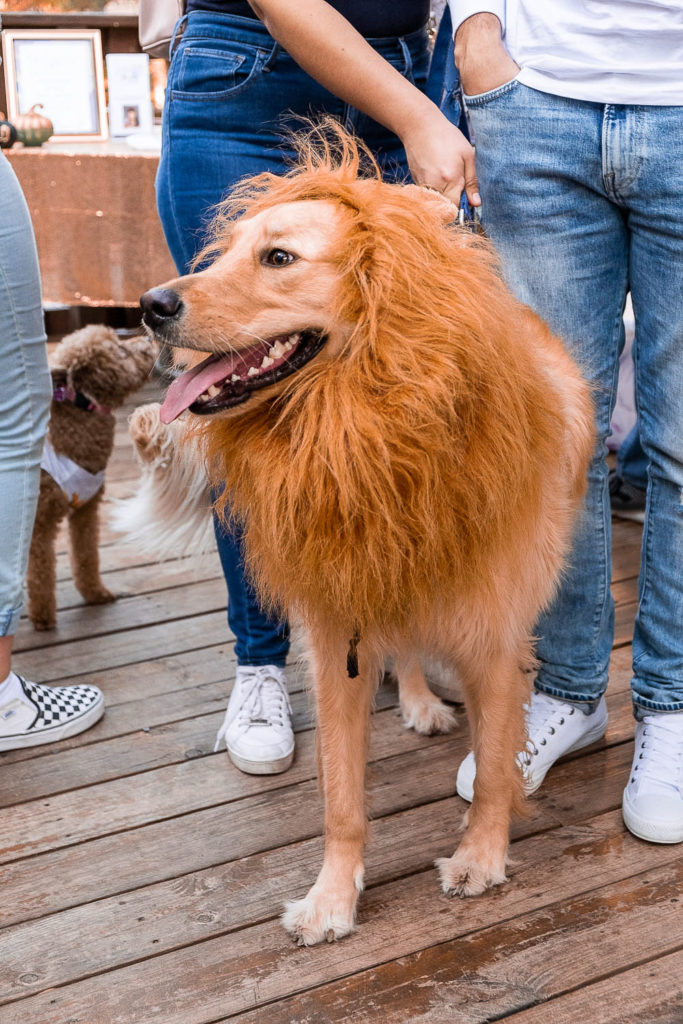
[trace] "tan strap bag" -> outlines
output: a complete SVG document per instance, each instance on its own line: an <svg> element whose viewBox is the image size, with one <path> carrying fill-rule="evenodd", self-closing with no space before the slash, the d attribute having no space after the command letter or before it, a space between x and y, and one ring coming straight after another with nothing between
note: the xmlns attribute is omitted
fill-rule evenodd
<svg viewBox="0 0 683 1024"><path fill-rule="evenodd" d="M161 57L169 59L170 45L176 23L185 14L185 0L139 0L139 39L142 50L153 57Z"/></svg>

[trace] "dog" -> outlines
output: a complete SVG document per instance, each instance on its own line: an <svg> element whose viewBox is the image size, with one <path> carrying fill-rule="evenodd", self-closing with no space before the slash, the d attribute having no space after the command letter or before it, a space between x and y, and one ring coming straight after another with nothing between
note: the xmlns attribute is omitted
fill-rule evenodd
<svg viewBox="0 0 683 1024"><path fill-rule="evenodd" d="M156 359L156 345L145 335L123 341L111 327L91 325L68 335L57 346L51 358L53 393L48 431L42 460L38 505L30 549L27 578L29 618L36 630L52 630L56 624L56 566L55 543L60 523L68 516L72 572L75 585L87 604L99 604L115 600L115 595L106 588L100 576L98 542L99 508L104 492L104 472L113 448L115 424L114 410L143 385Z"/></svg>
<svg viewBox="0 0 683 1024"><path fill-rule="evenodd" d="M336 940L354 930L358 896L363 887L364 775L372 697L387 656L393 658L399 679L423 687L420 658L432 655L459 673L478 763L474 795L463 838L454 855L436 862L445 894L470 896L505 881L510 816L524 811L524 779L517 758L525 743L524 715L534 623L553 597L572 539L595 439L592 397L582 374L548 326L506 288L491 244L454 224L455 208L440 195L411 185L386 185L369 155L341 129L326 127L301 142L300 164L283 178L265 174L243 182L221 206L199 269L142 295L143 323L155 341L211 354L169 387L158 421L151 413L138 441L182 416L184 438L177 460L203 461L220 493L215 508L242 523L247 570L266 606L306 625L316 701L320 773L325 801L325 853L319 876L306 896L287 905L282 922L301 945Z"/></svg>

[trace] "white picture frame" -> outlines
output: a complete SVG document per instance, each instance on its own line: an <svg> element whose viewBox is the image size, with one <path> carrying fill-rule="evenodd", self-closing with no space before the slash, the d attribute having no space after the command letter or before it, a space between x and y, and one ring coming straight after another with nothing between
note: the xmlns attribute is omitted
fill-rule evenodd
<svg viewBox="0 0 683 1024"><path fill-rule="evenodd" d="M53 140L65 142L86 141L105 141L108 137L101 35L100 30L56 30L23 29L2 31L8 117L11 122L18 114L27 113L35 103L42 104L42 113L52 121L54 128Z"/></svg>
<svg viewBox="0 0 683 1024"><path fill-rule="evenodd" d="M107 79L109 103L109 123L111 135L115 137L124 137L132 135L149 135L153 129L153 112L149 63L149 55L142 53L111 53L106 56Z"/></svg>

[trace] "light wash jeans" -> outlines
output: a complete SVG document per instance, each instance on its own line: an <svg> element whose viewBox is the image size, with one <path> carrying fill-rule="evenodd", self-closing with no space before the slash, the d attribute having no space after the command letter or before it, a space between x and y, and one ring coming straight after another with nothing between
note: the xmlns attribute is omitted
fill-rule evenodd
<svg viewBox="0 0 683 1024"><path fill-rule="evenodd" d="M683 711L683 107L604 105L548 95L513 81L488 93L465 99L476 148L485 227L501 255L506 278L517 295L541 314L564 340L594 386L599 443L589 472L589 492L568 568L556 601L537 626L540 667L536 687L548 694L591 706L606 688L615 612L610 592L611 542L605 443L615 398L618 355L624 343L622 317L627 289L631 291L636 323L634 350L637 409L641 444L648 461L647 503L639 582L639 603L633 641L633 698L636 711Z"/></svg>
<svg viewBox="0 0 683 1024"><path fill-rule="evenodd" d="M0 636L15 635L21 610L23 586L40 482L40 462L49 413L52 388L48 370L37 253L27 205L16 177L6 157L0 153Z"/></svg>

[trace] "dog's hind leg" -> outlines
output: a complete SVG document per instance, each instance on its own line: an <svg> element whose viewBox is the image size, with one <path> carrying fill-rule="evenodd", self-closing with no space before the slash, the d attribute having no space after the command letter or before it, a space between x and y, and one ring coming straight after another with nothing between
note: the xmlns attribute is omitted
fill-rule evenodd
<svg viewBox="0 0 683 1024"><path fill-rule="evenodd" d="M467 828L460 845L452 857L436 861L443 890L449 896L468 896L480 893L490 886L506 882L506 863L510 823L513 812L523 813L524 799L523 780L517 757L524 744L524 703L528 693L528 684L517 657L508 655L495 657L482 667L461 665L461 674L472 733L476 764L476 773L473 802L467 817Z"/></svg>
<svg viewBox="0 0 683 1024"><path fill-rule="evenodd" d="M75 585L87 604L100 604L114 601L117 597L107 589L101 579L99 565L99 518L98 511L102 495L102 490L85 504L71 512L69 516L70 550L72 571Z"/></svg>
<svg viewBox="0 0 683 1024"><path fill-rule="evenodd" d="M282 918L284 926L303 945L312 945L324 940L332 941L348 934L354 929L357 899L363 887L363 848L366 830L364 782L368 740L370 706L379 675L379 666L374 659L364 656L362 640L358 648L359 674L353 679L347 672L348 638L324 636L326 625L313 639L312 647L320 766L325 800L325 850L322 868L315 883L304 898L287 904Z"/></svg>
<svg viewBox="0 0 683 1024"><path fill-rule="evenodd" d="M394 671L398 681L400 709L406 728L412 728L417 732L426 735L449 732L456 726L457 720L452 710L445 704L429 689L421 662L417 656L408 652L397 655L395 660Z"/></svg>
<svg viewBox="0 0 683 1024"><path fill-rule="evenodd" d="M57 484L43 471L41 477L39 498L30 549L27 576L28 606L28 617L36 630L52 630L56 624L56 562L55 543L60 524L67 510L66 499Z"/></svg>

